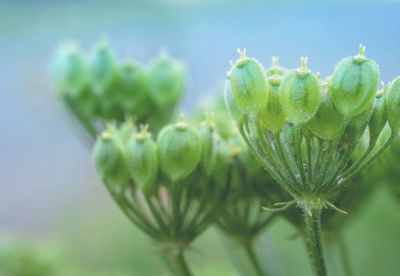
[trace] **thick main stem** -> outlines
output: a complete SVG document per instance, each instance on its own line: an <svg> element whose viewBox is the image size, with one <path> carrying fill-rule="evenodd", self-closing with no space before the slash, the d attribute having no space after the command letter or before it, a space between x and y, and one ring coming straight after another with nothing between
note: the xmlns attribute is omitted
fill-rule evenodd
<svg viewBox="0 0 400 276"><path fill-rule="evenodd" d="M322 243L321 234L321 210L318 208L313 208L309 214L305 209L304 214L306 235L306 239L308 251L312 267L314 271L317 276L327 276L326 268L324 260Z"/></svg>
<svg viewBox="0 0 400 276"><path fill-rule="evenodd" d="M166 251L166 254L168 258L170 264L172 265L173 269L178 276L192 276L191 272L184 256L184 249L181 248L177 250L170 250Z"/></svg>
<svg viewBox="0 0 400 276"><path fill-rule="evenodd" d="M254 251L254 248L251 242L252 241L244 243L243 242L243 247L248 258L253 267L256 274L260 276L264 276L268 275L264 271Z"/></svg>

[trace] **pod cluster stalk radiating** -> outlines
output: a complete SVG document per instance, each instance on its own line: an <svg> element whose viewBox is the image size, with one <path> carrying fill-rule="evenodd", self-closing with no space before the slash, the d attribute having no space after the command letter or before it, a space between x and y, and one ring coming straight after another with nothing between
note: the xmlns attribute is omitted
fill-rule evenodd
<svg viewBox="0 0 400 276"><path fill-rule="evenodd" d="M298 69L281 69L274 58L271 68L264 69L256 59L246 57L244 51L240 51L240 57L229 71L225 89L225 100L228 111L242 136L252 151L275 180L294 198L286 203L278 203L281 209L286 209L295 204L303 210L308 235L309 252L317 275L325 275L326 271L323 260L321 242L317 234L320 230L320 214L326 208L343 212L332 203L336 195L346 189L347 181L372 163L395 138L399 129L400 100L399 78L386 85L378 92L379 72L377 64L365 56L365 47L361 46L358 55L348 57L339 62L329 78L322 80L308 68L307 58L302 58ZM364 139L369 140L368 147L355 161L352 154ZM376 143L384 129L389 129L390 133L383 143Z"/></svg>

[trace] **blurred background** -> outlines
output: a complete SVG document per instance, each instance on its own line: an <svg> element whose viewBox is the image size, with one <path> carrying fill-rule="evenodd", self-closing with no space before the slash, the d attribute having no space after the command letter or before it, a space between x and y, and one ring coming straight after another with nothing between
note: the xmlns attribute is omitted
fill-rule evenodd
<svg viewBox="0 0 400 276"><path fill-rule="evenodd" d="M32 256L47 265L51 275L58 275L51 266L64 266L68 269L83 272L70 275L88 275L101 271L105 275L165 275L157 251L149 240L132 226L113 203L95 174L90 152L79 140L64 117L49 80L49 64L55 50L60 43L73 40L86 52L101 38L107 37L120 58L133 57L145 63L163 48L187 63L189 72L189 86L182 107L187 113L207 97L219 92L231 60L237 59L236 48L247 48L248 55L256 57L267 67L272 55L279 56L281 64L286 67L296 67L302 55L309 56L309 67L325 76L329 75L340 58L356 53L359 42L367 45L367 55L377 61L380 66L382 80L386 82L400 74L400 3L377 1L312 2L296 1L176 0L86 1L2 0L0 6L0 143L3 147L0 154L0 257L21 253L28 263ZM356 275L399 275L400 233L400 207L382 183L377 183L380 187L346 231L346 240L350 243L350 254ZM295 232L286 222L280 221L270 229L270 236L282 266L283 275L308 275L309 269L302 241L290 238ZM235 275L234 269L230 266L217 232L211 229L198 240L191 253L197 275Z"/></svg>

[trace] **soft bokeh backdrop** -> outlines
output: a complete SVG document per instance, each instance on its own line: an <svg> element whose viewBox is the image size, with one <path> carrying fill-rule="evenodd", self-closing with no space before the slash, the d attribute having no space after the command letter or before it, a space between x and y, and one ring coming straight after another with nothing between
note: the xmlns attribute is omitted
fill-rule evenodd
<svg viewBox="0 0 400 276"><path fill-rule="evenodd" d="M158 256L151 243L126 220L113 203L95 174L89 150L81 143L65 119L51 87L48 69L53 52L60 43L75 40L86 52L99 39L105 36L122 59L131 56L146 62L163 48L188 63L190 81L182 109L188 112L205 98L219 91L229 65L228 61L236 58L236 48L247 48L249 55L257 57L267 66L272 55L278 55L283 66L296 67L300 56L308 55L310 68L326 77L340 58L356 53L359 42L367 45L367 55L375 59L380 66L382 80L388 81L400 74L400 5L395 2L372 1L367 3L347 1L342 2L258 1L165 0L119 1L51 1L38 0L34 1L0 1L0 144L2 148L0 156L0 252L7 251L11 244L53 253L62 261L83 264L88 271L118 271L123 275L159 275L162 270ZM346 236L357 275L396 275L400 269L398 258L400 250L400 208L383 186L377 192L359 216L349 227ZM301 275L310 272L302 243L299 239L289 240L295 231L282 221L271 228L270 238L278 251L283 275ZM234 270L230 267L217 233L212 231L201 238L192 253L198 275L234 275Z"/></svg>

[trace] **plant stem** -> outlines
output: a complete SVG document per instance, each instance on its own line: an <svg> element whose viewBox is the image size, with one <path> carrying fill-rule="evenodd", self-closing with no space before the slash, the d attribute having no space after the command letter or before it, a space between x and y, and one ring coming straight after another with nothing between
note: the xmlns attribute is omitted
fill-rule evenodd
<svg viewBox="0 0 400 276"><path fill-rule="evenodd" d="M316 275L321 276L327 276L326 268L324 260L323 253L321 234L321 210L318 208L312 208L310 215L304 209L304 215L306 231L306 239L308 250L309 255L311 262L312 267Z"/></svg>
<svg viewBox="0 0 400 276"><path fill-rule="evenodd" d="M266 276L266 274L263 270L262 267L259 262L253 248L251 241L250 242L246 242L242 243L246 254L249 259L251 264L252 264L257 275L262 276Z"/></svg>
<svg viewBox="0 0 400 276"><path fill-rule="evenodd" d="M176 250L167 250L166 253L168 259L170 264L172 265L177 276L192 276L192 274L185 259L184 254L184 249L180 248Z"/></svg>
<svg viewBox="0 0 400 276"><path fill-rule="evenodd" d="M338 245L340 256L343 266L345 272L347 276L351 276L353 275L347 248L345 242L344 238L342 233L338 233L337 237Z"/></svg>

